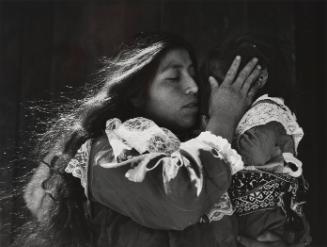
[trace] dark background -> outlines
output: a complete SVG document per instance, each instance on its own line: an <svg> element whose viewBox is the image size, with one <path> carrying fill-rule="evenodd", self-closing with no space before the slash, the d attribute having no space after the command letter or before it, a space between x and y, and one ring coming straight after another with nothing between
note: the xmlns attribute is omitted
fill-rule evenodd
<svg viewBox="0 0 327 247"><path fill-rule="evenodd" d="M38 118L31 118L29 112L24 105L29 100L41 100L56 99L89 81L90 77L97 67L99 57L111 55L123 40L140 31L166 31L178 34L190 41L196 49L200 58L204 56L208 49L218 45L226 34L234 29L248 30L253 29L262 31L279 39L279 45L286 63L287 79L282 86L291 92L288 99L297 115L300 125L304 128L305 136L300 146L299 153L300 158L304 163L305 175L310 184L310 192L307 199L306 212L311 225L314 246L327 246L327 194L326 121L326 50L327 6L325 2L309 1L230 1L191 0L187 1L170 0L146 1L72 1L0 1L0 149L1 160L0 179L1 191L11 191L15 189L14 179L33 167L23 167L20 162L12 162L13 159L20 159L19 154L13 156L13 152L25 142L27 125L37 125ZM19 221L12 212L16 212L22 201L16 197L7 197L7 193L2 193L0 201L0 246L7 246L12 237L11 233Z"/></svg>

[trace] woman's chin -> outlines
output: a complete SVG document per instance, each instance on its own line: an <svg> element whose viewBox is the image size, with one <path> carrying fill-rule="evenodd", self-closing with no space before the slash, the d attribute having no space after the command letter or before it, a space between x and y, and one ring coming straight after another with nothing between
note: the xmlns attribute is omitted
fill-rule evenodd
<svg viewBox="0 0 327 247"><path fill-rule="evenodd" d="M197 122L197 116L188 116L181 119L181 120L179 124L179 126L185 130L188 130L194 128Z"/></svg>

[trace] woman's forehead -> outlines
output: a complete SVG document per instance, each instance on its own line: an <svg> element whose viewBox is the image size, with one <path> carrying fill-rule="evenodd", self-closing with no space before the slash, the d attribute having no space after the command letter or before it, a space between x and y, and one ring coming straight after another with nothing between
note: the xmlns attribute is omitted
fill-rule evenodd
<svg viewBox="0 0 327 247"><path fill-rule="evenodd" d="M192 60L188 51L184 49L173 49L175 50L168 51L162 59L159 66L159 70L160 72L164 72L166 70L173 68L180 68L193 66L193 64Z"/></svg>

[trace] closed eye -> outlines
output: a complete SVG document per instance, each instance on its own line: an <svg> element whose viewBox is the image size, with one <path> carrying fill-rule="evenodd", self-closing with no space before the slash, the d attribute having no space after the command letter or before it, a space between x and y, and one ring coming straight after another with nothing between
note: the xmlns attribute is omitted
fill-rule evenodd
<svg viewBox="0 0 327 247"><path fill-rule="evenodd" d="M180 75L173 75L169 76L165 79L172 82L176 82L180 80Z"/></svg>

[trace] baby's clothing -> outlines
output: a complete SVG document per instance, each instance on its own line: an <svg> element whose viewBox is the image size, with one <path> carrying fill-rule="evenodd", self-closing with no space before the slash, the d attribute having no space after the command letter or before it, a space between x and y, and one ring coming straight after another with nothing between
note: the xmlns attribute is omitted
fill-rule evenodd
<svg viewBox="0 0 327 247"><path fill-rule="evenodd" d="M233 176L232 185L229 191L238 220L238 230L240 235L247 236L254 239L266 231L270 231L280 236L289 243L293 243L304 235L304 217L301 198L306 189L306 183L301 179L292 177L288 175L279 174L266 171L252 170L245 170L239 172Z"/></svg>

